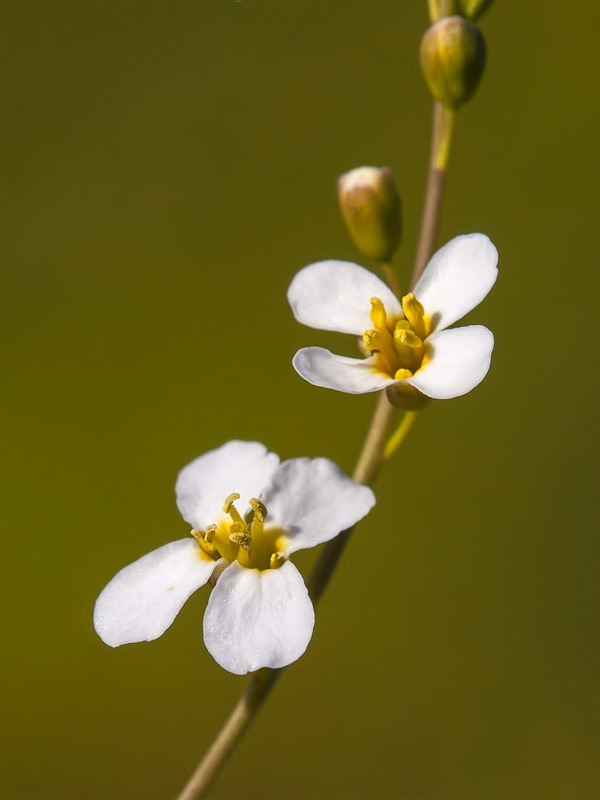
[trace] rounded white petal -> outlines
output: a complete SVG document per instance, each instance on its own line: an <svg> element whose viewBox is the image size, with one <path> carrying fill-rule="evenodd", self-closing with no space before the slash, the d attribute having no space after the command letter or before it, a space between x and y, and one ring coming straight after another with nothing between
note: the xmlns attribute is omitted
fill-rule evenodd
<svg viewBox="0 0 600 800"><path fill-rule="evenodd" d="M498 272L497 268L498 256L496 248L486 235L478 233L474 233L455 237L434 254L413 291L414 295L422 303L426 314L433 318L433 330L441 331L461 318L481 302L495 283Z"/></svg>
<svg viewBox="0 0 600 800"><path fill-rule="evenodd" d="M220 576L210 596L204 619L204 642L212 657L225 669L235 674L244 674L265 667L276 669L290 664L303 654L310 640L314 624L314 611L301 575L293 564L287 560L280 568L261 571L244 568L236 561L229 565Z"/></svg>
<svg viewBox="0 0 600 800"><path fill-rule="evenodd" d="M406 382L417 388L424 394L437 399L449 399L467 393L481 382L489 370L494 342L493 334L485 326L473 325L433 333L426 342L431 346L430 361L410 378Z"/></svg>
<svg viewBox="0 0 600 800"><path fill-rule="evenodd" d="M357 394L378 391L396 382L373 369L374 357L359 359L345 357L333 354L325 348L317 347L307 347L297 351L292 361L293 366L300 376L313 385L348 393Z"/></svg>
<svg viewBox="0 0 600 800"><path fill-rule="evenodd" d="M353 525L365 516L375 504L375 497L371 489L356 483L342 472L336 464L325 458L298 458L283 462L273 477L271 483L261 498L268 510L265 528L283 528L287 541L286 554L316 545L329 540Z"/></svg>
<svg viewBox="0 0 600 800"><path fill-rule="evenodd" d="M222 506L229 495L235 492L240 493L240 503L237 508L243 515L248 509L247 500L252 497L257 497L269 481L279 463L279 458L276 454L268 452L262 443L233 440L222 446L199 457L182 469L178 476L175 489L178 507L184 519L196 529L203 530L223 517Z"/></svg>
<svg viewBox="0 0 600 800"><path fill-rule="evenodd" d="M192 538L188 537L162 546L124 568L111 580L98 597L94 611L94 628L106 644L115 647L128 643L153 640L159 637L171 624L189 596L208 581L215 567L223 561L216 562L206 556Z"/></svg>
<svg viewBox="0 0 600 800"><path fill-rule="evenodd" d="M377 276L359 265L345 261L329 260L311 264L298 272L289 287L287 296L295 317L301 323L314 328L360 335L366 330L374 327L370 317L371 305L369 300L373 297L378 297L383 303L388 314L397 316L401 314L400 303L388 286Z"/></svg>

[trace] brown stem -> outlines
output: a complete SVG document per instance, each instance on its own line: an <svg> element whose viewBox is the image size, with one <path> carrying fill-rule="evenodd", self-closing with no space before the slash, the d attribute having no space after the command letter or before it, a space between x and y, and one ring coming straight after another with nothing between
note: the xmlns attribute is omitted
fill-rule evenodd
<svg viewBox="0 0 600 800"><path fill-rule="evenodd" d="M279 678L282 670L261 669L254 674L249 684L237 703L229 717L179 796L177 800L197 800L204 795L224 765L229 756L241 739L244 733Z"/></svg>
<svg viewBox="0 0 600 800"><path fill-rule="evenodd" d="M454 115L452 111L444 107L437 99L433 106L433 116L431 150L427 186L420 232L413 271L409 288L413 289L434 251L440 216Z"/></svg>

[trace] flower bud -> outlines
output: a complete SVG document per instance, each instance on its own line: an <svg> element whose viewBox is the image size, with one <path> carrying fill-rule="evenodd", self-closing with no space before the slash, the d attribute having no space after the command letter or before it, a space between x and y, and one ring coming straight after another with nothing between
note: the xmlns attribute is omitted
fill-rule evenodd
<svg viewBox="0 0 600 800"><path fill-rule="evenodd" d="M486 51L484 38L477 26L462 17L454 16L441 19L427 30L421 42L421 64L426 81L433 95L447 108L454 109L469 100L474 93L483 74Z"/></svg>
<svg viewBox="0 0 600 800"><path fill-rule="evenodd" d="M366 166L354 169L342 175L338 180L338 197L343 218L350 236L359 251L365 256L381 261L388 261L399 244L402 226L401 203L390 168Z"/></svg>

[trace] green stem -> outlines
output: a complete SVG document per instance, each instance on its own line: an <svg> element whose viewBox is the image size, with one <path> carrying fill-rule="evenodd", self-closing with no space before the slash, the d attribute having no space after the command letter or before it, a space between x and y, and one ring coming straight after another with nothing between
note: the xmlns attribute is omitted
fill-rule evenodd
<svg viewBox="0 0 600 800"><path fill-rule="evenodd" d="M454 119L454 112L444 107L439 101L435 100L433 108L433 121L430 160L427 186L420 233L410 287L414 288L426 265L434 251L440 217L441 208Z"/></svg>

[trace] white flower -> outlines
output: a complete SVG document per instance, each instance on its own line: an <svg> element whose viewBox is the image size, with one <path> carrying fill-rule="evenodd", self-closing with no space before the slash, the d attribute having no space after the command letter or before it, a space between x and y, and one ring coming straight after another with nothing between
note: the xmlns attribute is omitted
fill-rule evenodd
<svg viewBox="0 0 600 800"><path fill-rule="evenodd" d="M94 626L101 639L111 646L156 639L169 627L188 597L211 579L215 582L204 617L204 639L207 649L221 666L238 675L264 667L280 668L298 659L309 644L314 624L314 611L300 573L288 558L293 552L328 541L366 515L376 502L372 491L346 477L333 462L323 458L299 458L281 462L260 443L233 440L193 461L180 472L176 484L177 505L185 520L192 526L192 536L166 544L121 570L99 595L94 612Z"/></svg>
<svg viewBox="0 0 600 800"><path fill-rule="evenodd" d="M412 293L399 300L381 279L357 264L343 261L323 261L304 267L294 278L288 290L288 299L297 320L309 327L361 335L367 358L357 359L338 356L321 347L303 348L294 355L293 364L297 372L311 384L350 393L373 392L404 382L431 398L446 399L464 394L479 384L488 372L494 341L493 334L484 326L474 325L452 329L446 329L481 302L496 281L498 255L495 247L485 234L474 233L453 238L432 257Z"/></svg>

